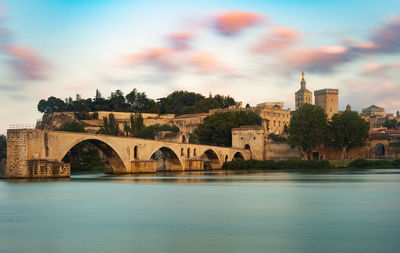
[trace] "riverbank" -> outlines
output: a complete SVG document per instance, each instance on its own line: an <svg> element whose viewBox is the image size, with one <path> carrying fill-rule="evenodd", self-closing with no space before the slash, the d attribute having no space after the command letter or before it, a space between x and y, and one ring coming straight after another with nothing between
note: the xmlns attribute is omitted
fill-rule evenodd
<svg viewBox="0 0 400 253"><path fill-rule="evenodd" d="M400 168L400 159L392 160L375 160L358 159L354 160L334 160L330 161L326 160L281 160L277 161L273 160L257 160L235 161L224 163L223 169L230 170L298 170L324 170L336 168L343 169L349 169L354 168L361 169L377 169Z"/></svg>

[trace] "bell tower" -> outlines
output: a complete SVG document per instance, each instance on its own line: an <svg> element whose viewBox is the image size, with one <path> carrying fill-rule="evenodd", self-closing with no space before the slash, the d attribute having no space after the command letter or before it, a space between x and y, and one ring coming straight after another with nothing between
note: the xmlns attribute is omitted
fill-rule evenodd
<svg viewBox="0 0 400 253"><path fill-rule="evenodd" d="M302 72L302 79L300 83L301 85L300 89L295 93L295 106L296 110L300 107L305 104L312 104L312 92L309 91L306 87L306 82L304 76L304 72Z"/></svg>

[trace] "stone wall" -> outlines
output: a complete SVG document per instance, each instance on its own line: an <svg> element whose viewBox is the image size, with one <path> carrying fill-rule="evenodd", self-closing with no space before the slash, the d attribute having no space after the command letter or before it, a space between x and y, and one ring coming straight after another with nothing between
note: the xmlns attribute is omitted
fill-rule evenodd
<svg viewBox="0 0 400 253"><path fill-rule="evenodd" d="M54 160L52 161L40 159L30 159L32 160L28 160L28 173L30 178L54 177L69 177L70 175L70 164L57 161Z"/></svg>
<svg viewBox="0 0 400 253"><path fill-rule="evenodd" d="M292 149L287 143L283 142L275 142L271 140L267 140L266 142L265 151L265 159L270 160L278 160L297 159L301 159L301 152L297 149L296 148Z"/></svg>
<svg viewBox="0 0 400 253"><path fill-rule="evenodd" d="M11 130L7 130L7 161L6 165L7 169L4 177L12 178L17 177L30 177L27 168L27 149L28 145L27 141L27 131Z"/></svg>
<svg viewBox="0 0 400 253"><path fill-rule="evenodd" d="M236 128L232 129L232 147L235 148L246 149L250 150L252 159L256 159L261 160L265 159L264 153L265 147L264 148L265 136L265 131L263 127L258 125L256 126L241 126L240 128Z"/></svg>

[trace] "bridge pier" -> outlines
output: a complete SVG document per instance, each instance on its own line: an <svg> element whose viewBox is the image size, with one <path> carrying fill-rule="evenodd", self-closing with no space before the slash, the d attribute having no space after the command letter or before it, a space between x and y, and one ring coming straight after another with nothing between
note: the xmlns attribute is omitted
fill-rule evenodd
<svg viewBox="0 0 400 253"><path fill-rule="evenodd" d="M204 170L203 164L203 160L197 159L189 159L185 161L185 171L199 171Z"/></svg>
<svg viewBox="0 0 400 253"><path fill-rule="evenodd" d="M155 173L156 171L156 161L152 160L134 160L132 161L131 162L131 173Z"/></svg>

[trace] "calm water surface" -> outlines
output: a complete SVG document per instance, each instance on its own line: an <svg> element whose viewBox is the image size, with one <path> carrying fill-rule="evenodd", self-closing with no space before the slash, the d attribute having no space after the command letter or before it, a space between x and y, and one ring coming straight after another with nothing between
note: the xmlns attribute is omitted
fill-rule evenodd
<svg viewBox="0 0 400 253"><path fill-rule="evenodd" d="M246 173L234 172L185 173L131 176L108 176L103 174L75 175L70 179L56 180L0 181L0 252L211 252L400 252L400 170L370 170L362 172L318 174L297 172Z"/></svg>

